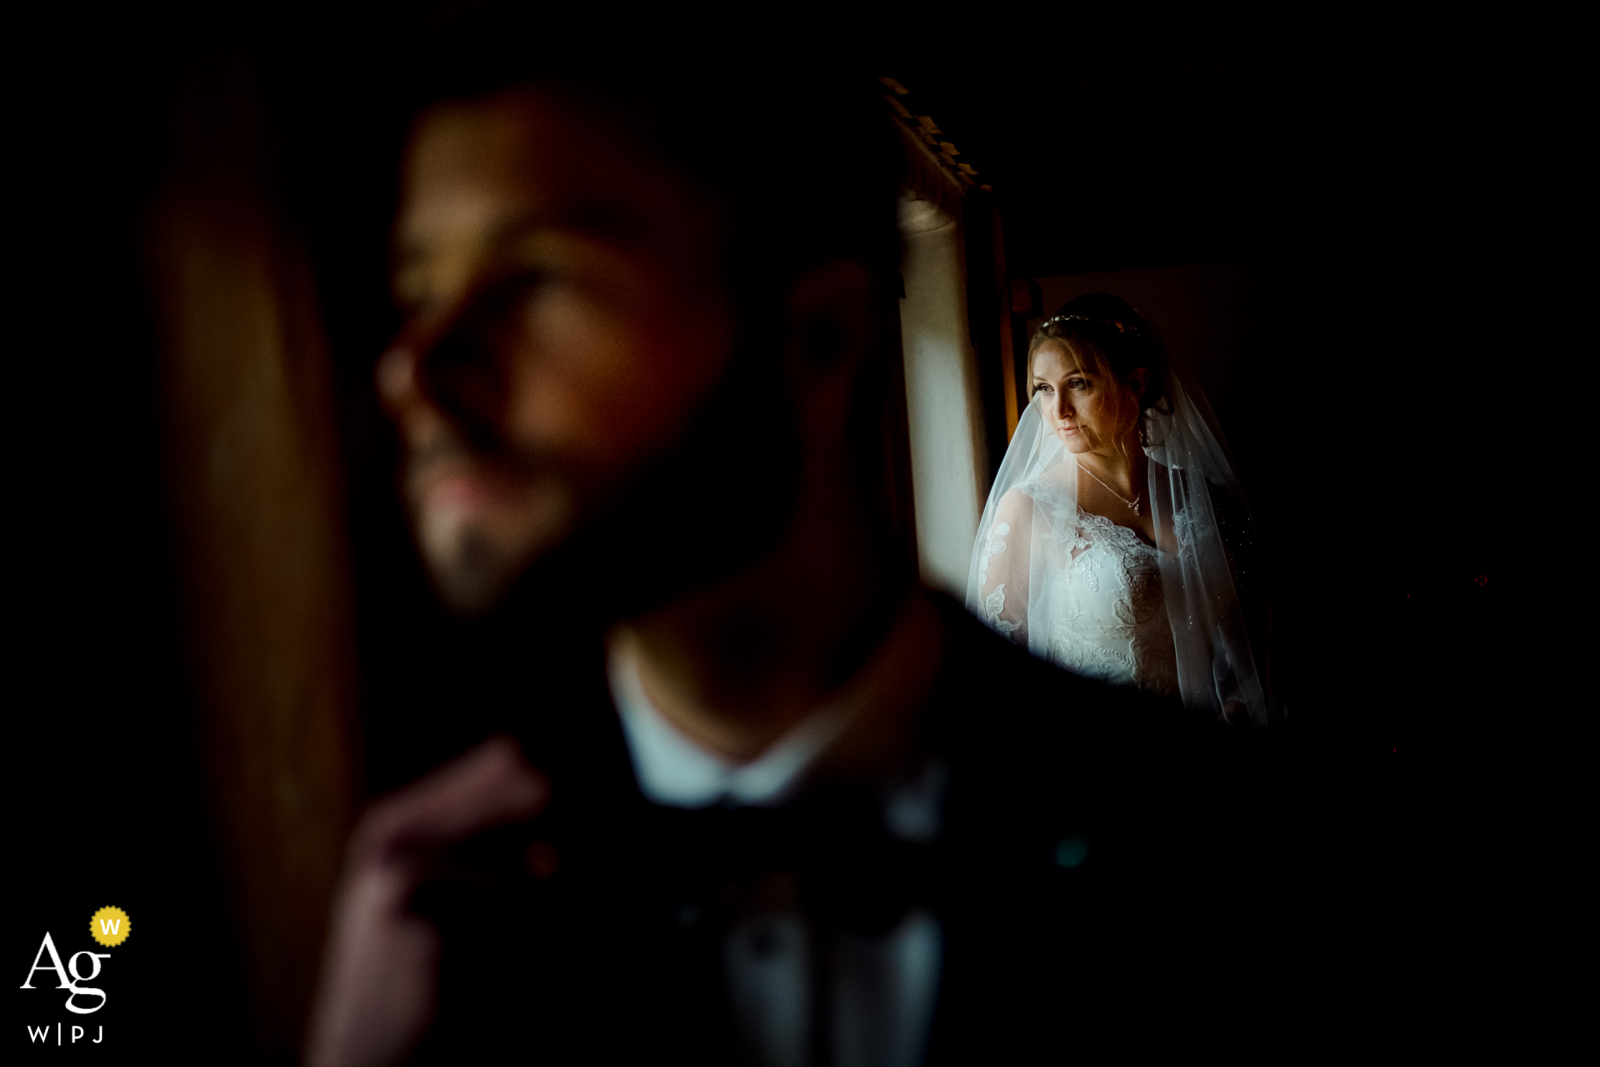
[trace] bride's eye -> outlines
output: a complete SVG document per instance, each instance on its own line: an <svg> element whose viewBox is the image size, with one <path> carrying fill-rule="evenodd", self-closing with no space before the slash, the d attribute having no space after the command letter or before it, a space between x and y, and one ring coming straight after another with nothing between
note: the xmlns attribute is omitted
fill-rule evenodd
<svg viewBox="0 0 1600 1067"><path fill-rule="evenodd" d="M1049 385L1042 383L1035 383L1032 395L1036 396L1042 393L1046 393L1051 391L1051 387Z"/></svg>
<svg viewBox="0 0 1600 1067"><path fill-rule="evenodd" d="M1088 384L1087 379L1078 378L1073 378L1067 383L1069 387L1075 390L1081 390L1087 388Z"/></svg>

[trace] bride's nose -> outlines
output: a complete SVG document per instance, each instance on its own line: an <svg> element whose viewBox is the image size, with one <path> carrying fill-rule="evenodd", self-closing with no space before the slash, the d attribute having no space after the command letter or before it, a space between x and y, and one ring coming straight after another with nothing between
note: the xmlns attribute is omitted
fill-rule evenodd
<svg viewBox="0 0 1600 1067"><path fill-rule="evenodd" d="M1056 415L1059 420L1063 420L1073 415L1074 411L1068 393L1064 390L1058 390L1056 394Z"/></svg>

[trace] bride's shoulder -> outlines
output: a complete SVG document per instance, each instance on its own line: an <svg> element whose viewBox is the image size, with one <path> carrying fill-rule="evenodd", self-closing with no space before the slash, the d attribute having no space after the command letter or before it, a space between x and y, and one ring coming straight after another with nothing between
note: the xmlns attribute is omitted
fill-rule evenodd
<svg viewBox="0 0 1600 1067"><path fill-rule="evenodd" d="M1014 529L1021 528L1042 516L1057 522L1062 514L1070 513L1075 505L1071 497L1048 483L1037 480L1020 484L1006 491L997 504L993 521L994 525L1005 524Z"/></svg>
<svg viewBox="0 0 1600 1067"><path fill-rule="evenodd" d="M1033 491L1035 487L1027 484L1013 486L1002 497L999 504L1000 511L1015 510L1025 507L1031 507L1034 501Z"/></svg>
<svg viewBox="0 0 1600 1067"><path fill-rule="evenodd" d="M1025 483L1011 488L1001 497L996 512L996 520L1013 524L1031 517L1035 508L1038 486L1032 483Z"/></svg>
<svg viewBox="0 0 1600 1067"><path fill-rule="evenodd" d="M1065 507L1070 509L1075 503L1075 489L1048 474L1020 484L1008 492L1002 500L1002 507L1009 501L1016 507L1026 506L1045 509L1052 512Z"/></svg>

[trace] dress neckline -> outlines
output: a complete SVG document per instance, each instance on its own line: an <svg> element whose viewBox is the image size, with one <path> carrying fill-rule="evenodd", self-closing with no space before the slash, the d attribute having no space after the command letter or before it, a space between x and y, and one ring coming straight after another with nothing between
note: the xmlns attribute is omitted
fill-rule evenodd
<svg viewBox="0 0 1600 1067"><path fill-rule="evenodd" d="M1099 524L1120 531L1126 535L1124 539L1152 553L1159 554L1159 548L1154 544L1145 540L1139 532L1131 527L1124 526L1115 522L1108 517L1096 513L1090 512L1074 499L1073 504L1080 517L1094 520Z"/></svg>
<svg viewBox="0 0 1600 1067"><path fill-rule="evenodd" d="M1050 478L1050 470L1018 486L1038 500L1042 498L1050 501L1058 507L1069 503L1077 515L1091 518L1103 525L1124 531L1130 542L1159 555L1161 550L1158 545L1145 540L1138 530L1117 523L1108 517L1086 510L1077 500L1078 479L1075 472L1069 483L1063 485L1063 480Z"/></svg>

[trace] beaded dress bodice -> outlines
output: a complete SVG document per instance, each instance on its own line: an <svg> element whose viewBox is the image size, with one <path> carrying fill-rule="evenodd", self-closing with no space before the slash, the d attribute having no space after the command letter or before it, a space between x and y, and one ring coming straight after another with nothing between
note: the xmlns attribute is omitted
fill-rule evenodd
<svg viewBox="0 0 1600 1067"><path fill-rule="evenodd" d="M1174 694L1178 691L1176 656L1163 594L1159 550L1143 541L1135 531L1084 510L1050 485L1036 483L1015 488L1004 502L982 550L978 580L982 589L982 617L992 628L1073 672L1116 684L1132 684L1154 692Z"/></svg>

